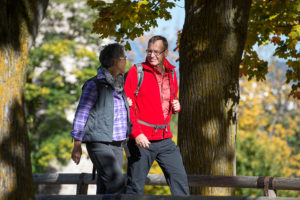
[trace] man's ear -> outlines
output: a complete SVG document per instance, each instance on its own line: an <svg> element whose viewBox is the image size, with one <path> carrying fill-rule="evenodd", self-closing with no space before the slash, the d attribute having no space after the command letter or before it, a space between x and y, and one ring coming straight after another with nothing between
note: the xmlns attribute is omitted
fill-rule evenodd
<svg viewBox="0 0 300 200"><path fill-rule="evenodd" d="M169 51L167 50L165 50L164 54L166 58L168 55Z"/></svg>

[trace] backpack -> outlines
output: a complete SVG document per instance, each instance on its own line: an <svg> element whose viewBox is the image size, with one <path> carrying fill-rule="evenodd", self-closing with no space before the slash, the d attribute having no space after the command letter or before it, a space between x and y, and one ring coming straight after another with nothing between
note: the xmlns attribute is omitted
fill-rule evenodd
<svg viewBox="0 0 300 200"><path fill-rule="evenodd" d="M137 88L135 92L135 95L138 96L138 93L140 88L143 81L144 75L143 67L141 63L138 63L134 65L137 69L137 75L138 79ZM174 81L174 71L172 68L171 73L173 79ZM126 78L128 74L128 73L127 71L124 75L124 79L126 80Z"/></svg>

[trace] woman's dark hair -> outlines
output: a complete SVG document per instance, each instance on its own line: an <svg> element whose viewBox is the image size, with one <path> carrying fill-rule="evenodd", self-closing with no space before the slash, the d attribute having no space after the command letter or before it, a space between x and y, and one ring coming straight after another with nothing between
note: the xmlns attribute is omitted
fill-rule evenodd
<svg viewBox="0 0 300 200"><path fill-rule="evenodd" d="M117 59L123 56L124 52L124 50L123 46L117 43L112 43L114 44L109 44L103 47L102 51L100 52L99 59L100 62L102 67L107 68L111 67L114 63L114 59Z"/></svg>
<svg viewBox="0 0 300 200"><path fill-rule="evenodd" d="M157 36L152 36L154 37L150 38L148 42L148 46L151 44L149 43L153 43L159 40L162 40L164 46L164 50L167 50L168 48L168 43L166 38L162 36L158 35L155 35Z"/></svg>

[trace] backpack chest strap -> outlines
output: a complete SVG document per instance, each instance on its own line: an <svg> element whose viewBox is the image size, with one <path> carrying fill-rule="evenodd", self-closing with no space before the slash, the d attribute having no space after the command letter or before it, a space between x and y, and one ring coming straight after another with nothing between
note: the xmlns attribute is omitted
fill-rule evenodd
<svg viewBox="0 0 300 200"><path fill-rule="evenodd" d="M170 124L170 120L167 124L164 125L162 125L152 124L141 120L137 120L138 123L144 125L155 128L156 132L158 129L163 129L168 128L166 127Z"/></svg>

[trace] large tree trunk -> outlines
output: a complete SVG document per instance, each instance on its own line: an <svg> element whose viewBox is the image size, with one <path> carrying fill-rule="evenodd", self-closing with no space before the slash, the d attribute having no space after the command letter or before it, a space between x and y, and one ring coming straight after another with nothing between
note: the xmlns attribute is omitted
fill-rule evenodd
<svg viewBox="0 0 300 200"><path fill-rule="evenodd" d="M178 143L181 149L182 155L186 170L188 174L222 175L235 175L235 146L237 118L237 111L239 99L239 81L238 72L246 37L248 18L252 0L185 0L186 17L180 41L180 100L182 107L179 117L179 124ZM233 190L229 188L218 188L207 187L203 188L191 188L191 194L214 195L232 195Z"/></svg>
<svg viewBox="0 0 300 200"><path fill-rule="evenodd" d="M38 27L45 12L48 0L0 0L0 199L11 199L29 200L34 199L34 188L31 169L29 144L24 111L24 90L28 50L32 44L37 33Z"/></svg>

